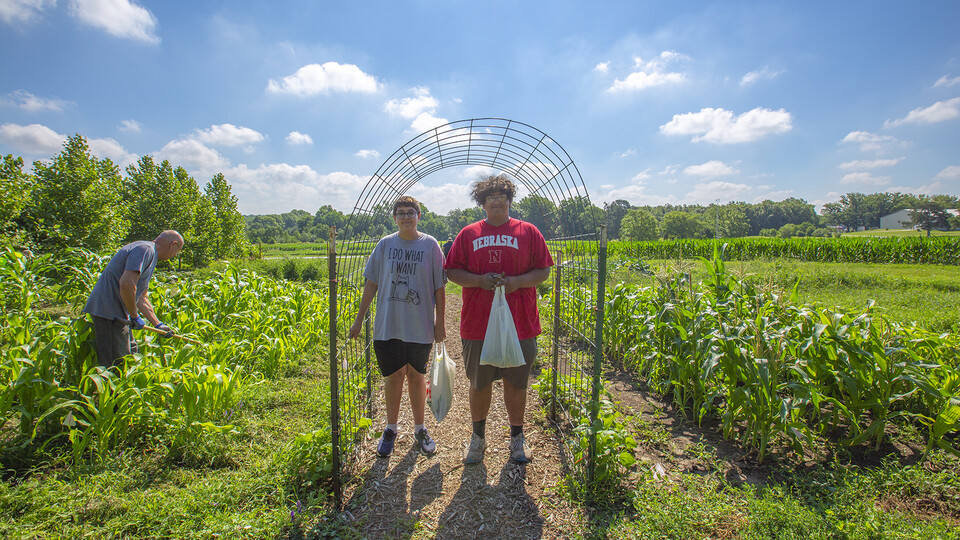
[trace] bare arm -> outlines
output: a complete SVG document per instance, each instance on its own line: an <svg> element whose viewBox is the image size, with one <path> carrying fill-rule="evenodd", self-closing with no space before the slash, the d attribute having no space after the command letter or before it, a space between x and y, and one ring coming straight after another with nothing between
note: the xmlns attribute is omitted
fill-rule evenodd
<svg viewBox="0 0 960 540"><path fill-rule="evenodd" d="M504 292L508 294L522 288L535 287L546 280L549 276L550 272L550 267L545 268L540 268L531 270L519 276L505 276L502 281L505 287Z"/></svg>
<svg viewBox="0 0 960 540"><path fill-rule="evenodd" d="M136 288L140 273L132 270L127 270L121 276L119 283L119 289L122 302L129 317L134 317L138 315L138 307L139 303L136 297Z"/></svg>
<svg viewBox="0 0 960 540"><path fill-rule="evenodd" d="M158 326L160 322L148 297L146 289L137 302L137 306L141 314L154 326Z"/></svg>
<svg viewBox="0 0 960 540"><path fill-rule="evenodd" d="M467 287L482 288L488 290L492 290L497 286L501 284L502 279L502 275L497 273L475 274L463 269L447 269L447 276L449 280L463 287Z"/></svg>
<svg viewBox="0 0 960 540"><path fill-rule="evenodd" d="M445 285L435 290L435 307L436 311L434 332L435 336L435 342L441 342L445 340Z"/></svg>
<svg viewBox="0 0 960 540"><path fill-rule="evenodd" d="M378 289L377 283L370 280L366 280L365 284L356 318L349 331L348 338L355 338L359 336L363 320L366 313L375 296Z"/></svg>

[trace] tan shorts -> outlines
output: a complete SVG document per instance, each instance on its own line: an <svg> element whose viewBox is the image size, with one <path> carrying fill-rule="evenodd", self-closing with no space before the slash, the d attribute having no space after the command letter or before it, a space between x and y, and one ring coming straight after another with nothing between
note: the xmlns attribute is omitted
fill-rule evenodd
<svg viewBox="0 0 960 540"><path fill-rule="evenodd" d="M501 368L493 366L480 364L480 356L484 340L472 340L462 339L463 361L467 376L474 390L481 390L496 380L503 379L511 383L514 387L527 389L528 381L531 367L537 355L537 338L519 340L526 364L515 368Z"/></svg>

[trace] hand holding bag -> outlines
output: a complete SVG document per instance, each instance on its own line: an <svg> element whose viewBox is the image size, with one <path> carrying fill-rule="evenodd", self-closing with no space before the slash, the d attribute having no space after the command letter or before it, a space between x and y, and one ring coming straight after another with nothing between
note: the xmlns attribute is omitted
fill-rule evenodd
<svg viewBox="0 0 960 540"><path fill-rule="evenodd" d="M434 346L435 352L430 376L427 401L431 411L438 422L442 421L451 408L454 394L454 385L456 369L455 364L447 355L444 341Z"/></svg>
<svg viewBox="0 0 960 540"><path fill-rule="evenodd" d="M503 286L498 286L495 291L493 302L480 355L480 364L506 368L517 367L525 365L525 361L510 308L507 303Z"/></svg>

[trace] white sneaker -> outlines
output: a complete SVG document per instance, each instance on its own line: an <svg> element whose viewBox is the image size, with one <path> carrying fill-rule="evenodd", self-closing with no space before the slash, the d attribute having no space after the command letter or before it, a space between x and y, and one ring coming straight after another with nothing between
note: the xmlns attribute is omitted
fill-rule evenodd
<svg viewBox="0 0 960 540"><path fill-rule="evenodd" d="M510 459L517 462L524 463L528 462L532 460L532 451L528 444L525 441L524 434L522 433L511 437L510 446Z"/></svg>
<svg viewBox="0 0 960 540"><path fill-rule="evenodd" d="M480 463L483 459L486 446L485 439L473 433L470 442L464 452L463 463L468 464L473 464Z"/></svg>

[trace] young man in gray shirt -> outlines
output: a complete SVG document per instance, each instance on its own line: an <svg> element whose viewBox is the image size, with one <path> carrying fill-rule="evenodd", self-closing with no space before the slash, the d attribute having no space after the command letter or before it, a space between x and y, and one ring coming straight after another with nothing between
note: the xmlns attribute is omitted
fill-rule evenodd
<svg viewBox="0 0 960 540"><path fill-rule="evenodd" d="M176 230L163 231L154 241L136 241L125 245L113 256L99 277L82 311L92 316L96 338L96 348L99 364L106 368L114 367L122 357L139 350L130 328L141 329L147 324L141 314L155 327L166 331L168 336L173 334L172 330L158 319L146 293L157 262L174 258L183 246L183 238Z"/></svg>
<svg viewBox="0 0 960 540"><path fill-rule="evenodd" d="M364 272L366 280L357 316L349 332L350 339L359 336L365 315L375 295L377 308L374 323L374 349L383 379L387 414L387 424L378 443L377 452L383 458L392 453L397 435L400 403L406 378L414 421L414 434L421 452L428 455L435 453L436 445L424 426L426 391L426 365L434 342L441 343L445 338L445 290L444 257L436 239L417 230L421 212L419 203L413 197L402 196L393 204L393 217L399 231L381 239L368 260Z"/></svg>

